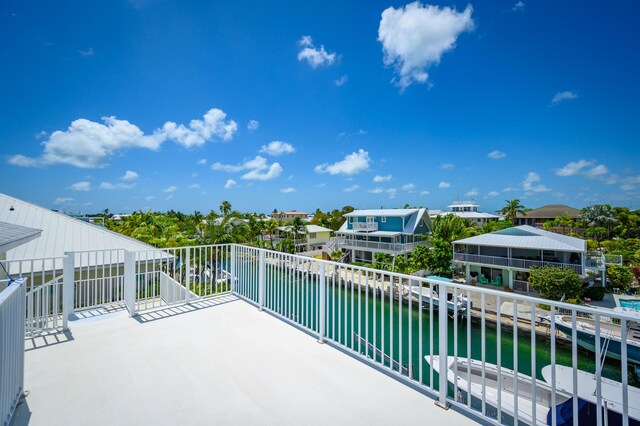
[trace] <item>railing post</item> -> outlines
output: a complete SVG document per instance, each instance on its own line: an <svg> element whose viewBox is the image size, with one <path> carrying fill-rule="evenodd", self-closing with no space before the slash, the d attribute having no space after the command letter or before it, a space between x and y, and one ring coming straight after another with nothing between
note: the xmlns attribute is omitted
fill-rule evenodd
<svg viewBox="0 0 640 426"><path fill-rule="evenodd" d="M262 311L264 306L264 302L266 290L266 274L265 267L266 259L265 250L259 250L259 262L258 297L259 310Z"/></svg>
<svg viewBox="0 0 640 426"><path fill-rule="evenodd" d="M319 299L318 314L318 343L324 343L325 328L326 314L326 282L325 267L325 263L320 263L319 268L319 283L318 288L319 294L318 301Z"/></svg>
<svg viewBox="0 0 640 426"><path fill-rule="evenodd" d="M448 312L447 297L448 289L444 284L439 284L439 290L438 294L439 298L438 311L439 335L439 398L436 402L436 405L447 410L451 404L447 402L448 387L447 373L448 355Z"/></svg>
<svg viewBox="0 0 640 426"><path fill-rule="evenodd" d="M191 276L190 272L191 266L191 251L189 247L186 247L186 251L185 272L185 289L186 287L185 296L185 303L189 304L190 298L190 290Z"/></svg>
<svg viewBox="0 0 640 426"><path fill-rule="evenodd" d="M75 256L74 252L65 252L65 257L63 261L63 282L62 294L63 330L68 332L69 328L68 323L70 317L74 312L74 302L75 260Z"/></svg>
<svg viewBox="0 0 640 426"><path fill-rule="evenodd" d="M234 244L232 245L231 246L231 252L230 250L231 255L230 262L231 286L231 290L232 294L237 294L236 289L236 245Z"/></svg>
<svg viewBox="0 0 640 426"><path fill-rule="evenodd" d="M136 282L135 259L135 253L124 249L124 289L125 303L129 312L130 317L137 315L136 310Z"/></svg>

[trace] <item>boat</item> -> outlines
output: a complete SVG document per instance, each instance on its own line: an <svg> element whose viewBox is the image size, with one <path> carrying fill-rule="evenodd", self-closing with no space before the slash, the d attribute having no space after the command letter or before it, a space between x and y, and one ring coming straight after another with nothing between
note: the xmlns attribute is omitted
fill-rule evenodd
<svg viewBox="0 0 640 426"><path fill-rule="evenodd" d="M496 417L498 404L498 396L500 396L500 407L503 414L514 420L515 404L517 398L518 416L519 421L529 424L533 424L533 411L535 405L536 425L546 425L549 412L552 405L552 389L548 384L541 380L534 381L530 376L520 373L516 374L512 369L500 368L501 384L501 390L498 385L498 366L474 359L447 357L447 381L452 384L457 383L459 395L459 399L464 400L469 389L469 376L470 378L470 391L474 405L481 401L484 392L486 404L494 409L493 414L487 409L487 413ZM571 394L556 390L556 406L571 400ZM431 367L440 375L439 356L433 356L433 363ZM535 404L532 400L532 387L535 383ZM517 380L518 386L517 396L515 396L515 384ZM432 359L428 354L425 358L429 364ZM482 373L484 367L484 381Z"/></svg>
<svg viewBox="0 0 640 426"><path fill-rule="evenodd" d="M623 404L622 383L616 381L601 377L601 402L607 413L609 420L608 424L622 424L621 417L623 410ZM594 374L579 370L577 372L577 385L576 389L578 398L597 406L596 389L596 378ZM568 393L573 393L573 370L571 367L555 365L555 379L556 389ZM640 407L637 402L640 402L640 389L628 385L628 413L630 425L640 425ZM552 381L552 365L544 366L541 372L546 383L551 385Z"/></svg>
<svg viewBox="0 0 640 426"><path fill-rule="evenodd" d="M600 349L609 357L617 360L621 360L621 330L620 325L610 322L600 321ZM591 318L578 317L576 320L576 326L577 344L581 347L595 353L595 320ZM636 364L640 364L640 325L636 322L628 322L627 333L627 361ZM572 339L572 318L568 315L555 315L555 327L570 339Z"/></svg>
<svg viewBox="0 0 640 426"><path fill-rule="evenodd" d="M419 285L413 285L411 288L411 293L418 301L422 295L423 306L427 308L432 302L434 309L438 309L440 301L439 298L438 285L433 285L429 287L423 286L421 289ZM472 306L472 302L466 296L458 295L456 301L454 301L453 293L447 293L447 308L449 312L454 313L456 312L456 304L458 314L463 314L466 312L467 308Z"/></svg>

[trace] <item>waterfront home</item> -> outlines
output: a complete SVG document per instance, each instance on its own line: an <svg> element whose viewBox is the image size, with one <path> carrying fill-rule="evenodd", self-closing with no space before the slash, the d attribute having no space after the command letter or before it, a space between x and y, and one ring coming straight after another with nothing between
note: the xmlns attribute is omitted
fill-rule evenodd
<svg viewBox="0 0 640 426"><path fill-rule="evenodd" d="M292 210L294 211L289 211L275 212L271 214L272 219L280 223L288 223L292 222L297 216L304 221L309 221L309 214L305 212L298 211Z"/></svg>
<svg viewBox="0 0 640 426"><path fill-rule="evenodd" d="M40 237L42 230L16 225L4 222L0 222L0 261L6 260L6 253L9 251ZM5 284L1 280L5 280L7 277L6 271L0 268L0 291L5 288Z"/></svg>
<svg viewBox="0 0 640 426"><path fill-rule="evenodd" d="M382 209L356 210L345 215L346 221L336 233L335 246L340 249L350 252L351 260L371 262L375 253L379 252L395 256L409 254L418 244L426 244L422 236L429 234L431 222L426 208L411 208L409 209Z"/></svg>
<svg viewBox="0 0 640 426"><path fill-rule="evenodd" d="M475 226L480 227L489 222L500 220L500 216L493 214L478 211L480 206L473 201L455 201L449 206L449 211L437 210L430 210L429 214L431 219L441 216L452 214L461 218L470 220Z"/></svg>
<svg viewBox="0 0 640 426"><path fill-rule="evenodd" d="M580 210L561 204L550 204L528 211L523 214L517 214L516 216L514 225L527 225L539 228L543 227L545 222L554 220L561 216L566 215L575 220L580 219Z"/></svg>
<svg viewBox="0 0 640 426"><path fill-rule="evenodd" d="M600 262L596 262L587 256L586 241L581 239L558 234L526 225L522 225L459 240L453 242L453 261L465 268L466 281L501 286L508 285L511 289L529 292L528 278L531 267L538 266L565 266L573 269L584 278L589 268L601 272L604 268Z"/></svg>
<svg viewBox="0 0 640 426"><path fill-rule="evenodd" d="M295 237L296 249L297 252L318 250L328 243L331 237L332 230L331 229L316 225L305 225L306 231L301 232ZM278 240L291 237L292 227L290 226L280 226L278 230L275 240Z"/></svg>

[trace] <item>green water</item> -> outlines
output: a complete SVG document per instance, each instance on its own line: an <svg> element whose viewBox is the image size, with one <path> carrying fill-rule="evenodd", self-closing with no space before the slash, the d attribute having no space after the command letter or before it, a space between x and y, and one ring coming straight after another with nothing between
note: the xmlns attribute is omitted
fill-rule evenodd
<svg viewBox="0 0 640 426"><path fill-rule="evenodd" d="M433 382L438 389L438 376L431 369L424 357L430 354L439 355L439 328L438 311L434 310L434 316L432 324L428 307L421 310L414 304L410 306L406 301L391 300L388 295L382 299L379 294L374 295L372 289L358 291L357 286L339 287L338 282L327 279L325 337L382 362L381 358L354 338L355 332L380 351L407 366L411 364L415 379L428 386ZM467 318L448 318L448 355L482 360L484 340L484 358L487 363L497 364L500 351L500 366L513 370L517 353L517 371L531 376L533 364L531 332L519 333L515 345L513 328L498 330L487 322L484 331L479 321L468 323ZM293 271L283 274L275 272L275 268L267 267L265 303L267 308L288 318L315 332L319 331L316 307L319 306L317 283L314 279ZM551 343L549 337L535 337L535 375L542 381L541 369L551 363ZM578 348L578 369L590 372L596 371L595 355ZM570 346L557 342L555 354L557 364L572 366L572 355ZM608 359L603 367L603 376L621 382L620 362ZM249 268L239 273L242 282L258 283L255 268ZM240 286L239 291L247 297L257 301L257 284L244 290ZM242 281L242 274L248 279ZM388 358L385 365L390 367Z"/></svg>

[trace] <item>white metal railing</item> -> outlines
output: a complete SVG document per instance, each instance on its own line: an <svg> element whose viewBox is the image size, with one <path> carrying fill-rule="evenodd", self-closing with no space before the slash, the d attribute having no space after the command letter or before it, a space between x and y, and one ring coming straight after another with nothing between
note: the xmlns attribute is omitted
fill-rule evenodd
<svg viewBox="0 0 640 426"><path fill-rule="evenodd" d="M407 383L420 388L437 398L440 405L452 405L490 422L512 424L548 424L556 425L559 420L555 407L564 401L577 418L579 405L576 395L593 402L592 413L598 424L604 424L605 416L618 416L621 423L628 424L629 415L640 415L628 399L639 395L629 384L628 361L640 362L640 341L627 341L628 327L635 318L610 311L552 301L493 289L473 287L434 277L421 278L237 245L234 261L237 278L236 295L316 336L318 340L337 346ZM615 380L606 384L617 388L617 396L603 393L603 377ZM590 353L588 327L586 321L594 326ZM593 391L583 381L593 377ZM607 411L595 410L605 406Z"/></svg>
<svg viewBox="0 0 640 426"><path fill-rule="evenodd" d="M131 252L123 251L123 299L131 315L159 307L188 303L202 298L230 292L315 336L319 340L348 351L363 361L436 398L441 406L454 405L480 419L494 423L545 424L548 412L552 426L558 423L556 411L549 409L564 401L570 393L622 417L622 424L640 413L628 400L638 395L630 384L628 362L640 363L640 338L636 336L637 318L618 312L562 303L494 289L469 286L436 277L418 277L239 245L218 245ZM603 377L608 378L607 389L614 386L619 397L603 392ZM578 399L567 400L574 415L578 414ZM605 413L594 409L597 424L603 424ZM73 262L67 261L64 276L74 273ZM63 304L73 301L75 294L66 290ZM88 286L95 289L103 284L95 278ZM582 383L588 379L593 383L593 392Z"/></svg>
<svg viewBox="0 0 640 426"><path fill-rule="evenodd" d="M0 292L0 420L3 425L8 425L19 400L24 392L24 384L25 316L26 279L22 278L11 281L5 280L0 284L2 289L7 282L8 286Z"/></svg>
<svg viewBox="0 0 640 426"><path fill-rule="evenodd" d="M511 258L461 253L454 253L454 261L476 263L497 266L512 267L520 269L529 269L533 267L546 266L567 267L575 270L578 274L582 274L582 266L578 264L534 260Z"/></svg>
<svg viewBox="0 0 640 426"><path fill-rule="evenodd" d="M357 231L377 231L379 227L377 222L352 222L351 225L352 230Z"/></svg>
<svg viewBox="0 0 640 426"><path fill-rule="evenodd" d="M370 241L359 240L347 238L337 238L336 243L338 247L347 249L352 248L361 248L377 250L382 252L395 253L404 253L409 252L419 245L424 245L428 243L426 241L422 241L407 243L393 243Z"/></svg>
<svg viewBox="0 0 640 426"><path fill-rule="evenodd" d="M530 285L528 281L514 280L513 281L513 290L528 293L530 292Z"/></svg>

